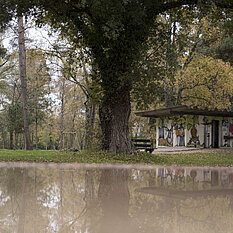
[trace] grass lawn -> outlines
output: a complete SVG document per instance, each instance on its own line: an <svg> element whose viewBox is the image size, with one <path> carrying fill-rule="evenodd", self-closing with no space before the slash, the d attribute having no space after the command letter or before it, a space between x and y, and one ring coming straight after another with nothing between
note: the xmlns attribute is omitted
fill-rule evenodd
<svg viewBox="0 0 233 233"><path fill-rule="evenodd" d="M68 163L74 162L83 163L101 163L124 164L145 164L168 165L195 166L233 166L233 149L231 153L211 153L192 153L184 154L186 153L178 154L151 154L142 152L138 152L130 155L114 154L107 153L102 151L98 152L88 152L68 153L56 151L48 151L36 150L32 151L18 150L0 150L0 161L16 161L39 162L45 162Z"/></svg>

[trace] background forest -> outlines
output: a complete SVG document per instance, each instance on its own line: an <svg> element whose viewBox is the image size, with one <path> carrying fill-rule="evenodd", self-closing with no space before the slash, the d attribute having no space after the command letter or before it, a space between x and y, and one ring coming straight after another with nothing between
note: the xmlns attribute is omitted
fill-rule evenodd
<svg viewBox="0 0 233 233"><path fill-rule="evenodd" d="M209 14L204 14L197 10L190 11L189 7L184 6L180 9L175 8L157 15L154 23L156 27L152 30L143 46L144 51L140 57L138 62L132 69L131 75L134 81L130 94L131 102L131 111L151 109L158 107L181 105L190 105L213 108L233 110L233 25L232 21L233 11L223 11L216 9ZM24 18L26 50L27 96L28 100L27 105L31 140L34 149L60 149L71 148L80 150L85 149L100 149L102 137L100 126L101 121L99 114L100 100L104 94L103 85L96 72L96 68L89 53L89 48L81 43L74 43L74 33L71 29L65 35L64 30L57 30L41 23L39 29L35 24L33 18ZM0 41L1 45L0 72L0 148L21 149L25 148L21 85L19 69L17 22L13 20L1 34ZM129 126L130 136L149 136L152 122L138 118L131 114ZM111 33L106 29L106 33Z"/></svg>

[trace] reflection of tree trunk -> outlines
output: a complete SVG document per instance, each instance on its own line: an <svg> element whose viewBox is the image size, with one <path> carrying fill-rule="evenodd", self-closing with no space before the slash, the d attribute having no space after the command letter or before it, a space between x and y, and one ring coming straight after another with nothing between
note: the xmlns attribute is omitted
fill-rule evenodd
<svg viewBox="0 0 233 233"><path fill-rule="evenodd" d="M23 171L23 175L22 188L22 194L20 203L19 208L19 218L18 222L17 233L24 233L25 218L26 208L26 199L27 191L26 187L28 178L28 170L26 167Z"/></svg>
<svg viewBox="0 0 233 233"><path fill-rule="evenodd" d="M149 170L149 174L148 183L149 187L155 186L156 184L156 170L151 170L150 172Z"/></svg>
<svg viewBox="0 0 233 233"><path fill-rule="evenodd" d="M211 171L211 185L214 186L218 186L219 182L219 175L218 171Z"/></svg>
<svg viewBox="0 0 233 233"><path fill-rule="evenodd" d="M23 17L21 16L19 17L18 18L18 33L19 53L20 73L21 84L22 94L23 113L24 127L24 131L26 142L26 150L31 150L32 148L30 139L29 124L28 116L27 103L27 90L26 71L26 58L25 43L24 32Z"/></svg>
<svg viewBox="0 0 233 233"><path fill-rule="evenodd" d="M35 218L34 222L33 227L34 225L34 233L38 232L37 231L37 219L39 215L38 214L38 209L39 209L37 205L37 181L38 183L37 178L37 168L35 168L34 179L34 197L35 211L34 220Z"/></svg>
<svg viewBox="0 0 233 233"><path fill-rule="evenodd" d="M85 177L85 199L87 208L88 208L90 204L91 206L91 202L95 199L94 184L94 175L93 170L86 170Z"/></svg>
<svg viewBox="0 0 233 233"><path fill-rule="evenodd" d="M90 233L91 232L94 232L96 219L96 213L93 212L94 207L96 207L95 202L96 198L95 194L94 181L94 176L95 174L93 170L86 170L85 177L85 199L84 197L85 203L85 209L83 210L83 214L85 211L86 215L82 227L82 231L80 232L86 232L87 228L88 230L87 221L87 215L91 224L92 223L90 227L94 226L92 231L92 229L90 229Z"/></svg>
<svg viewBox="0 0 233 233"><path fill-rule="evenodd" d="M104 233L117 233L121 232L122 233L126 233L135 232L135 230L130 223L129 214L128 216L130 193L129 195L128 180L128 170L118 169L106 169L102 171L100 179L99 189L98 194L102 210L103 215L100 221L100 227L99 232Z"/></svg>
<svg viewBox="0 0 233 233"><path fill-rule="evenodd" d="M62 227L63 225L64 220L63 211L63 177L64 173L60 170L59 169L59 173L60 189L60 204L59 209L60 223Z"/></svg>

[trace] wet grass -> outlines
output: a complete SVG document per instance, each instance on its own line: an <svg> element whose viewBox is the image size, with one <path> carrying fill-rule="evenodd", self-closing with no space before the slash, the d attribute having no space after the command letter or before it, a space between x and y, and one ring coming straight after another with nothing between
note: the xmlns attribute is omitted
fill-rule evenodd
<svg viewBox="0 0 233 233"><path fill-rule="evenodd" d="M168 165L193 166L233 166L233 149L231 153L200 153L178 154L151 154L142 152L138 152L130 155L116 154L107 153L102 151L94 152L80 152L76 153L70 152L49 151L35 150L31 151L17 150L0 150L0 161L14 161L37 162L44 162L67 163L71 163L75 162L80 163L95 163L128 164L145 164Z"/></svg>

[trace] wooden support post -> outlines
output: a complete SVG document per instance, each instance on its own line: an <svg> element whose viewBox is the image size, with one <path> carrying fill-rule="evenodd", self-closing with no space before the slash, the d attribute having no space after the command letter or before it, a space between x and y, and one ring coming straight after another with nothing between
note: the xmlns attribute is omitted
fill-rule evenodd
<svg viewBox="0 0 233 233"><path fill-rule="evenodd" d="M158 149L159 141L159 128L156 124L156 149Z"/></svg>

